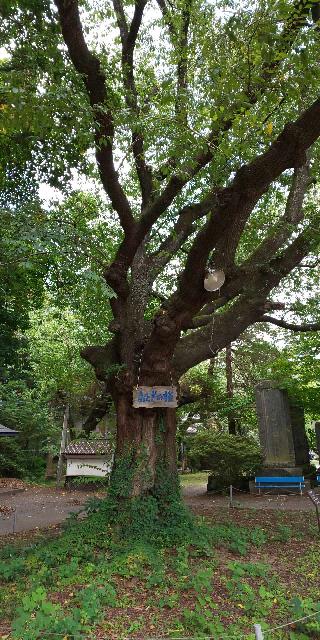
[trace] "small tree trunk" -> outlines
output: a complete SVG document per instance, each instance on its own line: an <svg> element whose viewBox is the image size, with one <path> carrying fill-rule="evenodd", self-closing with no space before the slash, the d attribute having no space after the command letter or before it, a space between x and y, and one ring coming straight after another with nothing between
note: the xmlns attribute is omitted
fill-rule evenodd
<svg viewBox="0 0 320 640"><path fill-rule="evenodd" d="M56 476L56 466L57 466L54 461L54 457L52 453L47 453L46 462L46 466L45 479L54 479Z"/></svg>
<svg viewBox="0 0 320 640"><path fill-rule="evenodd" d="M57 468L57 487L61 483L63 472L63 454L67 443L68 433L69 414L70 410L69 404L67 404L65 408L62 430L60 448L58 463Z"/></svg>
<svg viewBox="0 0 320 640"><path fill-rule="evenodd" d="M181 442L181 468L182 472L185 472L187 468L187 459L186 446L184 442Z"/></svg>
<svg viewBox="0 0 320 640"><path fill-rule="evenodd" d="M125 497L135 497L150 494L156 495L160 493L163 485L169 481L174 489L177 481L176 446L176 414L175 409L147 409L143 408L135 409L132 405L132 393L120 393L115 400L117 415L117 436L114 467L111 480L111 488L117 495Z"/></svg>
<svg viewBox="0 0 320 640"><path fill-rule="evenodd" d="M226 373L227 391L227 395L228 399L232 402L234 395L233 381L232 360L232 349L230 343L226 348ZM233 414L232 409L228 414L228 428L229 434L236 435L236 420Z"/></svg>

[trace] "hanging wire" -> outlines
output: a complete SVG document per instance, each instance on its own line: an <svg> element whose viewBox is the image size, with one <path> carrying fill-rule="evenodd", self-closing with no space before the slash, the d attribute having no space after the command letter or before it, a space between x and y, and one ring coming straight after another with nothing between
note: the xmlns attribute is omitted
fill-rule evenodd
<svg viewBox="0 0 320 640"><path fill-rule="evenodd" d="M213 314L211 326L211 331L209 345L209 349L214 357L216 356L216 350L214 351L212 347L213 341L214 322L215 320L214 314ZM220 298L220 287L218 291Z"/></svg>
<svg viewBox="0 0 320 640"><path fill-rule="evenodd" d="M294 625L298 623L306 620L316 616L320 615L320 610L318 611L313 613L305 616L301 618L295 620L288 623L282 624L277 626L270 629L265 630L262 632L266 635L270 633L279 629Z"/></svg>
<svg viewBox="0 0 320 640"><path fill-rule="evenodd" d="M216 354L216 350L215 352L212 348L213 339L214 321L215 319L213 315L211 326L211 333L210 337L209 348L213 356L217 355Z"/></svg>
<svg viewBox="0 0 320 640"><path fill-rule="evenodd" d="M142 361L144 350L144 345L141 350L139 359L138 364L138 368L137 381L136 388L140 387L139 386L141 373L141 369Z"/></svg>

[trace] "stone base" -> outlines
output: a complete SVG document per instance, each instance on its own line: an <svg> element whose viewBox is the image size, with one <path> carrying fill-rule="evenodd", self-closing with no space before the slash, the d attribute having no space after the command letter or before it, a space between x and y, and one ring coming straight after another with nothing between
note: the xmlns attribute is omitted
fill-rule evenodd
<svg viewBox="0 0 320 640"><path fill-rule="evenodd" d="M226 482L218 478L213 474L208 476L207 489L207 493L213 492L217 492L219 491L224 492L229 491L229 486L226 486ZM248 478L243 478L239 478L233 481L232 486L240 491L249 493L249 482Z"/></svg>
<svg viewBox="0 0 320 640"><path fill-rule="evenodd" d="M278 477L293 476L302 476L304 475L302 466L280 466L278 467L274 466L270 466L261 468L255 472L255 476L267 477L272 476Z"/></svg>

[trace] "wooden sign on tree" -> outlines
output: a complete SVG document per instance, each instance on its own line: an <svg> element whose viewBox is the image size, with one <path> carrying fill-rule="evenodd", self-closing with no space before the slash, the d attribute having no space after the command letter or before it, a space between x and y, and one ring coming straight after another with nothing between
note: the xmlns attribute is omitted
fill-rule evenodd
<svg viewBox="0 0 320 640"><path fill-rule="evenodd" d="M177 388L174 386L138 386L133 389L133 407L138 408L144 407L146 408L165 407L169 407L173 408L177 407Z"/></svg>

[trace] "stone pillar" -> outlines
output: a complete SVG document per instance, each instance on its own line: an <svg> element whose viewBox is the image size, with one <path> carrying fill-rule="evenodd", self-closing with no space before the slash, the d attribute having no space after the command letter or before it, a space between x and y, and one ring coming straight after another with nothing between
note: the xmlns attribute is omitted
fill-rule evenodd
<svg viewBox="0 0 320 640"><path fill-rule="evenodd" d="M316 441L317 451L319 459L320 461L320 421L316 421L315 424Z"/></svg>
<svg viewBox="0 0 320 640"><path fill-rule="evenodd" d="M290 405L287 392L279 389L273 381L263 380L256 387L256 404L259 426L260 441L264 460L262 472L266 475L275 475L279 474L286 475L302 475L302 465L309 463L308 451L304 425L303 411L295 405Z"/></svg>
<svg viewBox="0 0 320 640"><path fill-rule="evenodd" d="M310 464L309 453L309 445L305 429L305 420L303 407L289 400L289 406L293 438L293 442L295 454L295 464L299 466L305 466Z"/></svg>

